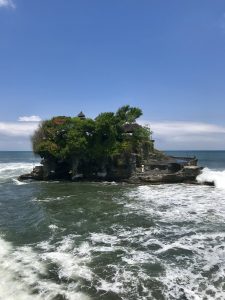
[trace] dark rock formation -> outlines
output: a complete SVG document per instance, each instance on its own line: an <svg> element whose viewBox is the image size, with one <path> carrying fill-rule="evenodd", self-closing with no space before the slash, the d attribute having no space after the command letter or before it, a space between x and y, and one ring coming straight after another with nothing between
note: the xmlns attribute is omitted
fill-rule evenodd
<svg viewBox="0 0 225 300"><path fill-rule="evenodd" d="M197 166L184 166L180 171L174 172L158 171L157 170L144 172L145 173L138 173L133 176L129 178L128 182L135 183L142 183L140 182L153 184L166 183L196 183L196 178L200 173L202 168Z"/></svg>
<svg viewBox="0 0 225 300"><path fill-rule="evenodd" d="M18 179L21 180L40 180L38 181L44 180L43 171L43 166L38 166L34 167L34 168L31 173L21 175Z"/></svg>
<svg viewBox="0 0 225 300"><path fill-rule="evenodd" d="M122 181L130 183L147 183L151 184L168 183L196 183L196 178L200 173L202 168L197 165L197 160L195 157L191 158L179 157L170 157L164 156L160 158L152 157L145 161L145 164L138 164L138 158L135 154L125 159L126 158L121 159L119 158L112 161L103 162L100 168L93 165L95 164L86 166L84 162L79 162L79 166L74 161L72 164L64 162L56 162L50 159L44 159L41 166L36 166L30 174L24 174L19 177L20 180L25 180L29 179L36 180L61 180L80 181L84 180L95 181ZM76 169L76 173L72 172L74 167Z"/></svg>

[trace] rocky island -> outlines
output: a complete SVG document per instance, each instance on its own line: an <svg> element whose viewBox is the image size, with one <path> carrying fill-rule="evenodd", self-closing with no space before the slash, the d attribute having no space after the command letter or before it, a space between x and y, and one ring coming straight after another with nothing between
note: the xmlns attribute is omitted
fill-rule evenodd
<svg viewBox="0 0 225 300"><path fill-rule="evenodd" d="M194 183L201 170L195 157L173 157L165 155L164 153L155 149L151 131L149 127L139 125L136 121L142 114L141 109L127 105L118 109L116 113L110 112L105 112L100 114L94 119L88 118L81 112L75 117L58 116L46 121L42 122L32 137L33 152L42 158L41 166L36 166L30 174L21 175L18 179L23 180L31 179L34 180L62 180L79 181L83 180L96 181L122 181L132 183L176 183L185 182Z"/></svg>

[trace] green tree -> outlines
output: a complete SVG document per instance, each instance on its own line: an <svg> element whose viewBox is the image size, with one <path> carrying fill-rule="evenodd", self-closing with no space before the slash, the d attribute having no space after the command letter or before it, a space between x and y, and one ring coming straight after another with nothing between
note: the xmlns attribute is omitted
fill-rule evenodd
<svg viewBox="0 0 225 300"><path fill-rule="evenodd" d="M137 118L138 118L143 114L141 109L136 107L130 107L129 105L125 105L117 110L116 115L117 120L122 124L127 123L131 123L135 122Z"/></svg>
<svg viewBox="0 0 225 300"><path fill-rule="evenodd" d="M72 117L59 116L43 122L36 131L32 137L33 149L35 153L45 158L52 158L58 161L73 161L73 165L77 165L80 160L86 161L86 164L95 162L99 164L108 160L120 156L128 155L132 153L141 153L144 147L145 151L152 151L152 143L150 139L151 132L149 128L143 127L136 125L132 135L129 135L124 132L124 125L128 123L134 123L138 117L142 115L141 109L127 105L118 109L116 113L110 112L101 113L94 119L81 119L78 117Z"/></svg>

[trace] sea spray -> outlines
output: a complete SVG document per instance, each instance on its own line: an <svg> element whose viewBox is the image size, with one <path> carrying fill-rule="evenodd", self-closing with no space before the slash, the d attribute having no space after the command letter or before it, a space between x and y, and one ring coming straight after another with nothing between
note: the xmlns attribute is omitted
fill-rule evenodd
<svg viewBox="0 0 225 300"><path fill-rule="evenodd" d="M197 177L197 181L200 183L214 183L214 184L217 188L224 189L225 189L225 170L221 171L216 170L212 170L208 168L204 168L201 174Z"/></svg>
<svg viewBox="0 0 225 300"><path fill-rule="evenodd" d="M0 163L0 182L7 181L10 179L15 178L16 178L23 173L27 173L31 172L34 166L34 164L32 163L21 162L18 162L14 163ZM17 184L19 183L13 182Z"/></svg>

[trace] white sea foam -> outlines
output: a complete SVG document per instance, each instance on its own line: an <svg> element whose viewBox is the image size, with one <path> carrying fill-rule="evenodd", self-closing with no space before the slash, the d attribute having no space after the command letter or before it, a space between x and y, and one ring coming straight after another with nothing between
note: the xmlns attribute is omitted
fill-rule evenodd
<svg viewBox="0 0 225 300"><path fill-rule="evenodd" d="M178 223L189 222L200 223L204 221L213 222L219 218L224 218L225 208L225 191L222 189L216 189L206 186L184 185L161 185L157 186L141 186L133 190L126 195L134 201L124 202L124 206L126 209L123 213L135 213L139 215L144 215L148 218L153 217L163 223Z"/></svg>
<svg viewBox="0 0 225 300"><path fill-rule="evenodd" d="M26 185L27 183L28 182L19 181L18 179L14 178L12 179L16 186L17 185Z"/></svg>
<svg viewBox="0 0 225 300"><path fill-rule="evenodd" d="M34 198L33 201L38 202L45 202L60 201L64 201L74 196L75 195L63 195L65 196L51 197L46 197L43 199ZM56 183L55 181L54 183Z"/></svg>
<svg viewBox="0 0 225 300"><path fill-rule="evenodd" d="M54 244L47 241L43 242L38 245L44 252L42 255L42 262L45 262L47 266L50 263L54 263L58 269L57 273L59 278L62 280L75 280L84 279L89 282L89 286L94 286L97 291L105 293L110 292L120 295L122 299L126 300L131 299L129 295L135 291L137 292L135 299L143 300L144 299L149 299L151 293L146 285L147 280L149 279L148 274L141 269L141 265L150 261L153 261L154 257L148 252L128 248L122 244L129 239L131 243L138 239L138 234L147 235L148 231L144 232L143 228L136 229L132 231L126 231L122 228L115 228L114 234L90 233L88 240L78 245L76 242L76 238L80 238L80 236L74 235L65 236L61 242ZM105 264L104 269L110 270L111 276L106 277L95 273L95 270L89 267L90 262L93 262L94 258L105 253L110 256L117 250L124 253L119 264ZM145 291L143 295L140 298L137 291L139 286Z"/></svg>
<svg viewBox="0 0 225 300"><path fill-rule="evenodd" d="M24 247L14 247L9 243L0 238L0 299L11 300L26 300L30 299L39 300L52 300L58 296L70 300L86 300L87 296L79 292L79 287L83 284L104 294L110 292L117 294L122 300L176 299L199 300L225 299L224 283L225 279L225 233L224 229L225 217L225 191L221 188L213 188L205 186L179 184L177 185L167 185L127 187L124 194L120 193L118 199L115 192L113 199L119 207L108 227L102 228L99 232L91 231L84 234L84 238L78 234L64 236L61 240L54 241L55 233L62 230L53 224L49 225L53 236L48 240L35 245ZM63 201L70 196L35 199L42 205L41 201ZM49 273L49 266L54 269L55 281ZM137 225L126 221L130 219L135 220L141 220ZM21 172L22 168L16 168L16 172ZM80 212L85 212L85 208L80 208ZM221 187L217 182L214 176L216 186ZM202 173L215 171L205 170ZM16 175L12 170L12 178Z"/></svg>
<svg viewBox="0 0 225 300"><path fill-rule="evenodd" d="M153 219L158 226L155 225L152 230L144 228L137 228L131 231L117 230L118 236L148 248L155 244L155 248L151 249L147 248L145 253L135 251L134 256L132 251L125 254L123 260L130 264L149 262L154 262L159 263L163 269L162 275L155 276L155 284L161 286L162 296L166 299L186 299L190 300L205 299L209 300L216 299L225 299L224 280L225 282L225 234L224 230L225 214L225 193L223 189L217 189L206 186L178 185L163 185L159 186L142 186L133 189L127 194L129 201L124 200L124 214L135 214L145 219ZM144 275L149 275L140 267L142 275L139 279L141 285L145 285ZM155 299L153 295L149 298ZM119 202L121 205L121 198Z"/></svg>
<svg viewBox="0 0 225 300"><path fill-rule="evenodd" d="M70 283L62 282L59 284L47 278L47 265L45 261L48 258L52 262L59 263L61 268L58 276L66 276L68 277L75 272L75 267L79 270L81 269L72 254L60 252L51 252L44 255L44 257L36 252L30 247L18 247L14 248L12 245L1 238L0 241L0 299L9 300L28 300L32 299L41 300L51 300L60 295L65 299L70 300L88 300L90 298L77 290L79 284L74 282Z"/></svg>
<svg viewBox="0 0 225 300"><path fill-rule="evenodd" d="M27 163L23 162L25 163L0 163L0 182L3 182L17 177L22 174L31 172L34 166L34 164L32 163ZM18 183L17 181L13 181L16 182L14 183L18 185Z"/></svg>
<svg viewBox="0 0 225 300"><path fill-rule="evenodd" d="M58 229L58 226L54 224L50 224L48 227L52 230L54 231Z"/></svg>
<svg viewBox="0 0 225 300"><path fill-rule="evenodd" d="M75 235L71 235L65 237L56 247L49 252L45 252L42 256L43 260L55 263L58 267L58 274L59 278L72 279L76 279L83 278L89 281L93 280L92 279L92 274L91 269L87 267L87 263L89 263L91 259L90 254L90 248L88 243L84 243L77 247L74 241L77 236Z"/></svg>
<svg viewBox="0 0 225 300"><path fill-rule="evenodd" d="M121 213L125 218L131 214L143 220L154 220L154 226L129 226L115 222L108 228L102 228L100 232L90 232L82 242L78 242L81 238L79 234L67 235L60 241L47 240L35 246L40 252L29 247L14 248L8 243L4 242L4 246L0 254L3 258L0 262L0 267L9 273L7 287L3 285L1 295L5 295L6 300L15 300L8 295L9 285L14 287L18 299L29 299L30 294L34 288L39 293L31 299L54 299L58 294L68 299L87 299L77 291L83 280L90 286L94 287L99 293L116 293L122 300L175 299L184 299L191 300L204 299L208 300L225 298L225 292L223 286L225 278L225 233L221 227L225 220L225 195L224 190L216 189L206 186L180 185L162 185L160 186L145 186L133 187L123 196L112 201L119 202ZM60 284L48 278L48 265L54 265ZM95 270L101 268L101 255L109 258L109 262L102 266L103 270L100 274ZM2 260L8 265L1 265ZM49 226L55 230L55 226ZM98 262L95 266L95 258ZM216 223L217 228L213 229Z"/></svg>
<svg viewBox="0 0 225 300"><path fill-rule="evenodd" d="M225 170L221 171L217 171L211 170L207 168L204 168L201 174L197 177L197 181L200 183L204 183L206 182L210 183L214 183L216 187L221 189L225 189Z"/></svg>
<svg viewBox="0 0 225 300"><path fill-rule="evenodd" d="M117 243L118 239L116 236L114 236L102 233L91 233L91 239L92 243L100 243L98 242L103 243L113 245Z"/></svg>

